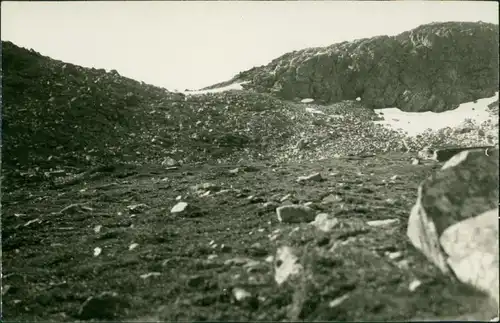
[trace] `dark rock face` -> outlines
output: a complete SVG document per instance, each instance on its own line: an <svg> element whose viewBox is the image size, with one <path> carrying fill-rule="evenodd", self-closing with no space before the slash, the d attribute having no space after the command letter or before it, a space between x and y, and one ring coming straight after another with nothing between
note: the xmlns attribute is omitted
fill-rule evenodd
<svg viewBox="0 0 500 323"><path fill-rule="evenodd" d="M328 103L355 99L360 96L364 104L373 108L383 108L396 106L405 111L431 111L438 112L455 109L459 104L494 95L498 88L498 25L484 23L448 22L423 25L393 37L383 36L340 43L321 48L311 48L285 54L265 66L251 69L236 76L235 80L250 82L243 86L259 91L273 93L285 99L306 98L314 98L316 102Z"/></svg>

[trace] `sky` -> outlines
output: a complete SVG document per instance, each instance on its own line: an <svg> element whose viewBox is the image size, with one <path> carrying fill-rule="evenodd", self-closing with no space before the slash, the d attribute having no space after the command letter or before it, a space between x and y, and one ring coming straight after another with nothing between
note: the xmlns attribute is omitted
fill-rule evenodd
<svg viewBox="0 0 500 323"><path fill-rule="evenodd" d="M197 89L230 79L241 71L265 64L284 53L309 47L326 46L339 42L380 35L395 35L426 23L442 21L480 21L498 24L498 3L493 1L279 1L166 1L26 2L7 1L1 4L1 39L10 41L19 46L33 49L46 56L86 67L116 69L121 75L173 90Z"/></svg>

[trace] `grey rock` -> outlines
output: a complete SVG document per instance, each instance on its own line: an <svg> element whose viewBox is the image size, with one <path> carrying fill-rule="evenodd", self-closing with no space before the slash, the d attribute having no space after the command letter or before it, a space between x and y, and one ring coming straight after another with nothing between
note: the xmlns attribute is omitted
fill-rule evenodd
<svg viewBox="0 0 500 323"><path fill-rule="evenodd" d="M315 214L314 210L306 206L293 204L291 205L287 205L281 206L276 209L277 216L279 221L285 223L301 223L310 222L315 219Z"/></svg>

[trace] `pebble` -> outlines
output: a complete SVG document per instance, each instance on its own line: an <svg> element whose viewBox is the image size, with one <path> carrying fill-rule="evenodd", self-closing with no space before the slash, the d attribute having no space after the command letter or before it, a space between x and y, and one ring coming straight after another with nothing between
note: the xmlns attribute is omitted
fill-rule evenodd
<svg viewBox="0 0 500 323"><path fill-rule="evenodd" d="M332 308L333 308L340 305L342 303L349 298L349 295L347 294L344 295L339 297L329 302L329 307Z"/></svg>
<svg viewBox="0 0 500 323"><path fill-rule="evenodd" d="M292 195L291 194L287 194L281 198L280 201L281 202L283 202L289 199Z"/></svg>
<svg viewBox="0 0 500 323"><path fill-rule="evenodd" d="M302 176L298 177L297 182L298 182L315 181L317 182L322 180L322 177L320 173L316 173L306 176Z"/></svg>
<svg viewBox="0 0 500 323"><path fill-rule="evenodd" d="M141 280L142 279L146 279L150 277L156 277L161 275L161 273L157 272L151 272L149 273L148 273L140 275Z"/></svg>
<svg viewBox="0 0 500 323"><path fill-rule="evenodd" d="M398 252L400 251L396 252L391 252L386 255L390 258L388 259L395 260L401 258L403 256L402 252Z"/></svg>
<svg viewBox="0 0 500 323"><path fill-rule="evenodd" d="M409 289L412 293L414 291L422 284L420 280L416 279L417 280L413 280L409 285Z"/></svg>
<svg viewBox="0 0 500 323"><path fill-rule="evenodd" d="M233 288L233 295L237 301L241 301L252 296L251 293L250 293L245 290L241 288Z"/></svg>
<svg viewBox="0 0 500 323"><path fill-rule="evenodd" d="M400 221L397 219L385 219L383 220L379 220L369 221L368 220L367 225L374 227L384 227L392 225L397 223Z"/></svg>

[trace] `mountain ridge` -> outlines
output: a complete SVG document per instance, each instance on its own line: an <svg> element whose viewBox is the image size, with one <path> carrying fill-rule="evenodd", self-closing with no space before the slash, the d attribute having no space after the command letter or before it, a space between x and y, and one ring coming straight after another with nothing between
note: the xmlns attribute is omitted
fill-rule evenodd
<svg viewBox="0 0 500 323"><path fill-rule="evenodd" d="M323 104L355 99L360 96L365 105L374 108L398 107L404 111L431 111L438 112L454 109L461 103L491 96L498 88L498 25L480 22L437 22L423 25L394 36L383 35L342 42L323 47L312 47L286 53L272 60L267 64L238 73L230 81L244 83L244 88L267 93L272 93L284 99L311 98ZM213 88L226 81L205 88Z"/></svg>

